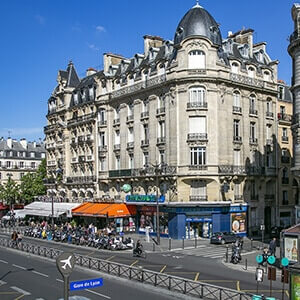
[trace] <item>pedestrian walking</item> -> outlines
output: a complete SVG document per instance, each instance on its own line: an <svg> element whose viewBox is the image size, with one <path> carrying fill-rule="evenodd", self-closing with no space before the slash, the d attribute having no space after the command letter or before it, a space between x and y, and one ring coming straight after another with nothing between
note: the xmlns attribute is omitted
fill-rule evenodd
<svg viewBox="0 0 300 300"><path fill-rule="evenodd" d="M270 242L269 247L270 255L272 255L276 256L276 238L274 237Z"/></svg>

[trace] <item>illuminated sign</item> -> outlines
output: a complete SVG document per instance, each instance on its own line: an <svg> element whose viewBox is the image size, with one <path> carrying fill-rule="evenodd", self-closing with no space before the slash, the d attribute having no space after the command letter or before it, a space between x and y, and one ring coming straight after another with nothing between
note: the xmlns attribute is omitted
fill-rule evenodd
<svg viewBox="0 0 300 300"><path fill-rule="evenodd" d="M157 202L156 199L156 195L126 195L126 202L140 202L155 203ZM162 195L158 198L158 202L160 203L163 203L165 201L165 197L166 196Z"/></svg>

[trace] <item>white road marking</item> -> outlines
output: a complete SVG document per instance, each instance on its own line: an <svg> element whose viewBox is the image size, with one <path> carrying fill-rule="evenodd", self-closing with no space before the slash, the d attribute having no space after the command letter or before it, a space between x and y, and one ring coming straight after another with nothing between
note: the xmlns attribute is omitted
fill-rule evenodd
<svg viewBox="0 0 300 300"><path fill-rule="evenodd" d="M56 281L60 282L64 282L64 281L60 279L56 279Z"/></svg>
<svg viewBox="0 0 300 300"><path fill-rule="evenodd" d="M86 290L86 291L97 295L107 299L111 299L112 298L106 295L101 294L91 290L87 289Z"/></svg>
<svg viewBox="0 0 300 300"><path fill-rule="evenodd" d="M49 277L47 274L41 273L37 271L31 271L34 273L41 276L45 277Z"/></svg>
<svg viewBox="0 0 300 300"><path fill-rule="evenodd" d="M34 300L45 300L42 298L37 298Z"/></svg>
<svg viewBox="0 0 300 300"><path fill-rule="evenodd" d="M31 293L24 290L15 286L11 286L10 288L22 294L23 295L28 296L26 295L31 295Z"/></svg>
<svg viewBox="0 0 300 300"><path fill-rule="evenodd" d="M7 282L0 280L0 286L5 285Z"/></svg>
<svg viewBox="0 0 300 300"><path fill-rule="evenodd" d="M23 267L18 265L12 264L12 266L19 268L23 270L27 270L27 268Z"/></svg>
<svg viewBox="0 0 300 300"><path fill-rule="evenodd" d="M0 262L7 264L8 264L8 262L3 260L0 260Z"/></svg>

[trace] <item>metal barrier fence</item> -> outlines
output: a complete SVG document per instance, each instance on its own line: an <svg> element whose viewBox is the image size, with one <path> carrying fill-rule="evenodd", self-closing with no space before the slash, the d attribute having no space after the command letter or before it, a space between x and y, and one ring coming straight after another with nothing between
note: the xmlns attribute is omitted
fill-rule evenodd
<svg viewBox="0 0 300 300"><path fill-rule="evenodd" d="M241 300L248 300L252 299L252 294L241 292L204 283L169 275L156 272L149 270L108 261L102 259L94 258L77 254L74 254L76 259L76 264L80 266L110 274L116 276L148 284L166 289L172 291L202 299ZM8 238L0 238L0 246L12 248L21 251L53 259L60 255L63 251L56 249L32 244L25 242L18 243Z"/></svg>

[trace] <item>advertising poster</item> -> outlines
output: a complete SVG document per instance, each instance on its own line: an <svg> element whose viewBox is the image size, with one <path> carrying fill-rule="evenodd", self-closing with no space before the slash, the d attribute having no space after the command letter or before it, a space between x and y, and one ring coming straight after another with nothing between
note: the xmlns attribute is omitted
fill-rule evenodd
<svg viewBox="0 0 300 300"><path fill-rule="evenodd" d="M300 275L298 274L292 274L291 279L291 299L294 300L300 300Z"/></svg>
<svg viewBox="0 0 300 300"><path fill-rule="evenodd" d="M298 261L298 242L297 238L289 237L285 237L284 240L284 256L290 260L291 261Z"/></svg>
<svg viewBox="0 0 300 300"><path fill-rule="evenodd" d="M247 230L246 223L246 212L241 212L243 213L232 213L231 216L231 226L232 232L237 233L246 233L246 228Z"/></svg>

